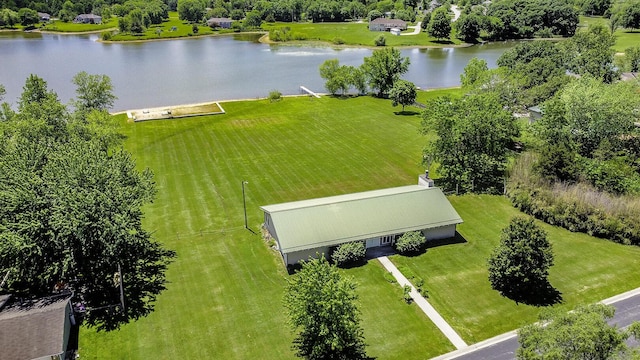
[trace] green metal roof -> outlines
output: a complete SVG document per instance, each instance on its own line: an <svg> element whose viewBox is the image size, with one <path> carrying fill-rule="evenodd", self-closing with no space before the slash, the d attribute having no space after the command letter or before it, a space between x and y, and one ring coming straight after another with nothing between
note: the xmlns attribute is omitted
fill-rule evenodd
<svg viewBox="0 0 640 360"><path fill-rule="evenodd" d="M415 185L321 198L263 206L260 208L265 212L270 214L282 253L291 252L325 246L332 246L347 242L389 235L462 223L462 220L440 189L436 187L429 188Z"/></svg>

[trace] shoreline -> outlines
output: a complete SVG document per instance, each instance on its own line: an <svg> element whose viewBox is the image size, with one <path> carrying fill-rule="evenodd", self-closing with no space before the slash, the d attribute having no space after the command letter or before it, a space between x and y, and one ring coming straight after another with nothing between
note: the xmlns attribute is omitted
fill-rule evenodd
<svg viewBox="0 0 640 360"><path fill-rule="evenodd" d="M152 106L135 109L118 110L113 112L108 113L113 116L127 114L127 112L142 111L146 109L174 108L179 107L190 107L214 104L217 103L223 104L221 103L252 101L259 101L268 100L268 97L258 97L254 98L244 98L221 100L215 100L203 102L180 104L157 106ZM461 86L448 86L446 87L440 87L423 89L417 90L426 92L431 91L443 90L461 88ZM309 97L309 94L293 94L291 95L282 95L281 98ZM319 92L315 93L322 96L331 96L329 93ZM356 95L359 96L372 96L370 95ZM348 93L347 96L351 96Z"/></svg>

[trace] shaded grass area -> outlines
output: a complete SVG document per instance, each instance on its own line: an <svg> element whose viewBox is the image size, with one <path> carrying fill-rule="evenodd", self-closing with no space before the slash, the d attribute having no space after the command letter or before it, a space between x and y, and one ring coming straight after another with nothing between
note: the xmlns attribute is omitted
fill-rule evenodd
<svg viewBox="0 0 640 360"><path fill-rule="evenodd" d="M425 287L429 292L429 300L467 342L474 343L536 321L541 308L517 303L501 296L489 286L486 260L492 250L499 242L500 233L512 217L518 215L525 216L512 207L507 198L496 196L465 195L449 197L452 203L465 222L457 228L460 234L467 242L428 249L426 254L412 258L393 256L392 260L399 265L408 267L425 280ZM558 307L570 309L580 304L593 303L608 297L640 286L640 248L621 245L605 240L597 239L581 233L574 233L538 222L548 234L555 256L555 264L550 271L550 284L561 292L563 302Z"/></svg>
<svg viewBox="0 0 640 360"><path fill-rule="evenodd" d="M346 45L352 45L375 46L374 40L382 34L386 40L386 46L431 46L440 47L463 44L452 33L451 42L444 44L441 42L437 42L435 38L429 36L423 32L417 35L405 36L396 36L386 32L370 31L366 22L360 23L355 22L333 23L281 23L269 23L263 24L262 28L267 31L274 29L285 27L289 27L294 34L303 35L306 41L320 41L340 45L334 40L339 39ZM407 32L413 31L408 29Z"/></svg>
<svg viewBox="0 0 640 360"><path fill-rule="evenodd" d="M290 348L292 337L281 301L287 276L281 260L260 238L244 229L241 181L247 180L246 193L249 226L257 231L262 219L260 205L410 184L415 183L424 139L418 132L419 116L395 116L390 101L366 97L345 100L328 97L319 98L283 98L280 102L258 101L224 103L227 114L156 122L127 123L124 115L118 117L127 136L126 147L136 159L140 168L149 167L155 172L158 194L156 201L145 209L145 226L153 232L156 239L177 252L178 258L169 268L167 290L159 296L156 309L151 315L111 333L99 333L83 327L80 336L81 358L106 359L192 358L197 359L289 359L295 357ZM396 352L406 359L423 359L425 354L441 354L451 349L431 323L413 307L402 303L400 289L383 281L383 270L374 263L345 271L359 283L365 331L371 354L381 359L395 357ZM407 345L406 338L423 343Z"/></svg>

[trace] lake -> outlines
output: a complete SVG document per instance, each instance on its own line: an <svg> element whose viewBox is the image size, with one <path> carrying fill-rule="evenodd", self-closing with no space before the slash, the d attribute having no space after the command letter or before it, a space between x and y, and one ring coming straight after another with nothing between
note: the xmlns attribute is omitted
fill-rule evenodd
<svg viewBox="0 0 640 360"><path fill-rule="evenodd" d="M271 90L277 90L286 95L299 94L301 85L317 92L325 92L324 81L319 75L318 68L326 59L338 58L341 65L359 66L373 50L357 48L337 49L321 47L271 45L259 43L256 35L239 35L195 38L136 43L99 43L97 35L66 35L12 32L0 34L0 83L8 90L4 99L14 107L27 77L33 73L43 78L65 103L75 96L72 78L78 72L85 71L91 74L106 74L111 78L117 99L113 110L121 110L222 100L266 97ZM423 89L455 86L459 85L459 77L469 60L474 57L485 59L491 67L495 66L496 59L514 43L493 43L464 48L422 49L402 49L402 55L410 58L411 64L408 72L403 77Z"/></svg>

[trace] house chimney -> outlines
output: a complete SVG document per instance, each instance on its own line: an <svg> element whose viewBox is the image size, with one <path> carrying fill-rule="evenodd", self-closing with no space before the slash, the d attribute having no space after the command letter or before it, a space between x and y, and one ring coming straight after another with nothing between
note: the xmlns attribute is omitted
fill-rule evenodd
<svg viewBox="0 0 640 360"><path fill-rule="evenodd" d="M434 187L434 182L429 176L429 170L425 170L425 172L423 175L419 175L418 184L419 186L423 186L428 188L433 187Z"/></svg>

